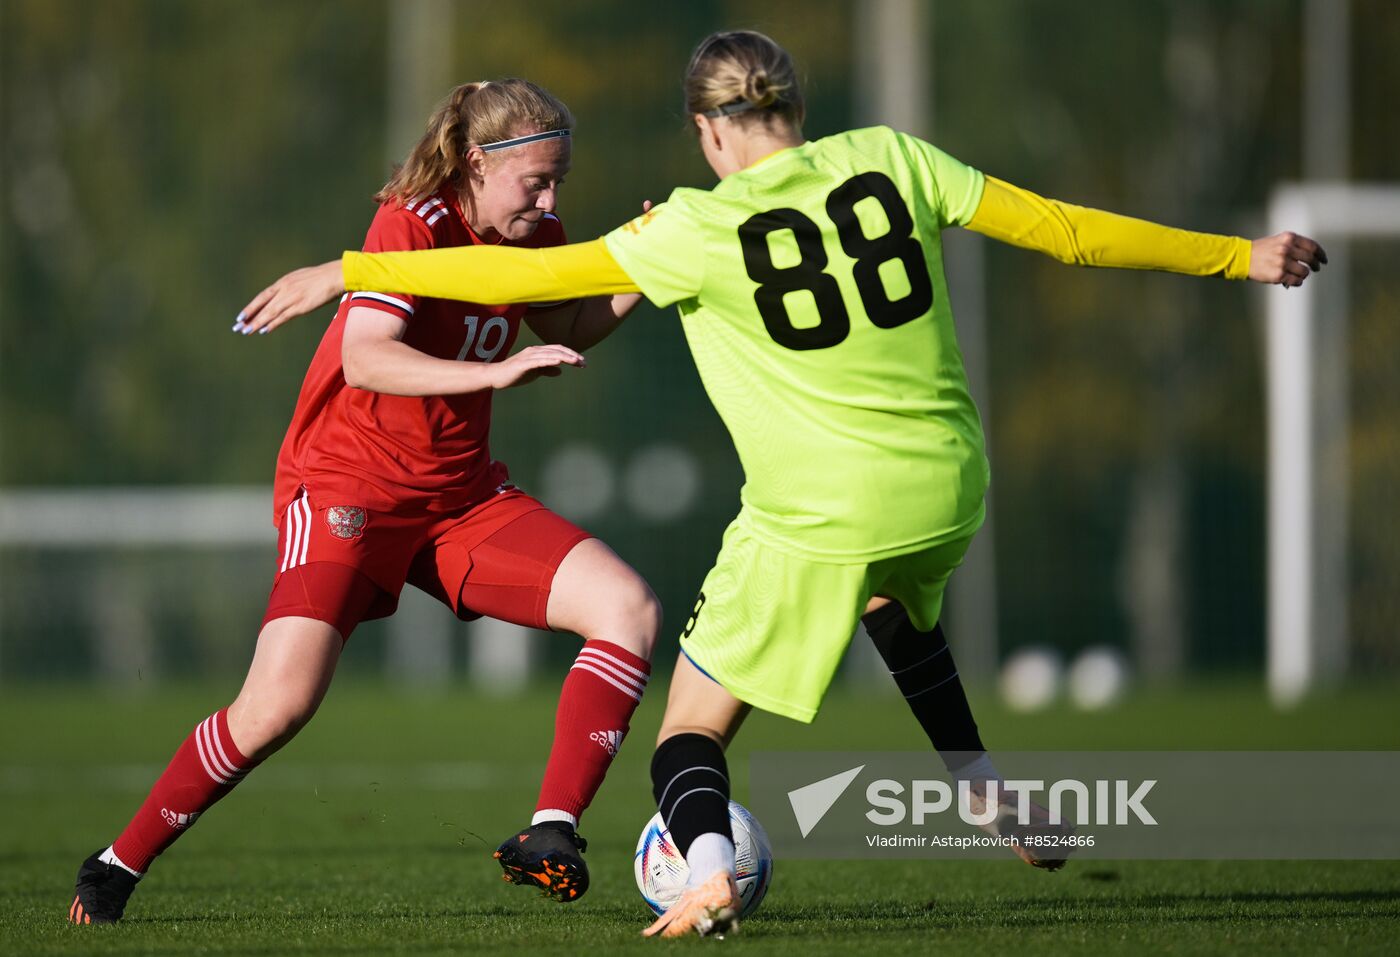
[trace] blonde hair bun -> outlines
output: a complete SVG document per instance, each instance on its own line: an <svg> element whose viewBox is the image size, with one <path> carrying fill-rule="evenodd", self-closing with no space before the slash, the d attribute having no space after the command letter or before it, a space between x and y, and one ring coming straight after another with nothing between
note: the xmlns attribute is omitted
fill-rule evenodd
<svg viewBox="0 0 1400 957"><path fill-rule="evenodd" d="M743 97L757 109L765 109L777 101L778 95L771 84L767 72L761 69L751 70L745 79Z"/></svg>
<svg viewBox="0 0 1400 957"><path fill-rule="evenodd" d="M730 31L712 34L700 43L692 55L684 83L687 113L713 114L718 110L743 123L757 116L766 119L778 116L800 126L806 114L802 93L791 57L784 49L769 37L754 31ZM732 108L738 103L748 104L743 111Z"/></svg>

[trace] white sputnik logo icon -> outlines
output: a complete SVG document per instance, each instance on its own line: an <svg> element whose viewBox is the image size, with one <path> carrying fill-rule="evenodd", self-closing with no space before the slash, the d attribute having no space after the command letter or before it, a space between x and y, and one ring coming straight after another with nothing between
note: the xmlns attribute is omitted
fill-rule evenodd
<svg viewBox="0 0 1400 957"><path fill-rule="evenodd" d="M788 792L789 801L803 838L810 833L863 769L866 765L862 765Z"/></svg>

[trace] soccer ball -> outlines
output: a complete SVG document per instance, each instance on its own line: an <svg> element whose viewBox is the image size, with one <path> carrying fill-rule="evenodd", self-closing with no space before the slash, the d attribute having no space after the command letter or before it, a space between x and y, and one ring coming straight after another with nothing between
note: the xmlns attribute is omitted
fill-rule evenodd
<svg viewBox="0 0 1400 957"><path fill-rule="evenodd" d="M1121 652L1111 647L1099 646L1087 649L1078 657L1068 671L1067 682L1071 699L1076 706L1084 710L1097 710L1113 706L1122 698L1127 689L1130 671L1127 660Z"/></svg>
<svg viewBox="0 0 1400 957"><path fill-rule="evenodd" d="M690 873L686 861L672 842L667 828L658 811L641 832L634 858L634 873L641 896L654 913L660 915L678 900L684 890ZM746 808L730 800L729 812L736 853L736 881L742 903L741 916L746 917L757 909L766 894L772 877L773 859L768 838L762 827Z"/></svg>
<svg viewBox="0 0 1400 957"><path fill-rule="evenodd" d="M1003 698L1011 709L1021 712L1033 712L1048 707L1060 693L1064 672L1063 662L1058 652L1053 649L1039 646L1020 649L1007 659L1001 671L1000 686Z"/></svg>

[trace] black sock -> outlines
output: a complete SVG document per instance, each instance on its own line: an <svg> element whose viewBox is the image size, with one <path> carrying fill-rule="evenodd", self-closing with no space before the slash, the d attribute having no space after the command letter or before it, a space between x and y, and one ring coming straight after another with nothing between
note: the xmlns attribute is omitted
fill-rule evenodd
<svg viewBox="0 0 1400 957"><path fill-rule="evenodd" d="M659 745L653 757L651 768L654 796L673 843L684 857L695 839L704 833L717 833L732 841L729 813L730 788L724 751L716 741L702 734L684 733L669 737Z"/></svg>
<svg viewBox="0 0 1400 957"><path fill-rule="evenodd" d="M912 711L951 773L979 758L985 751L941 624L931 632L918 632L899 603L892 603L863 617L866 629Z"/></svg>

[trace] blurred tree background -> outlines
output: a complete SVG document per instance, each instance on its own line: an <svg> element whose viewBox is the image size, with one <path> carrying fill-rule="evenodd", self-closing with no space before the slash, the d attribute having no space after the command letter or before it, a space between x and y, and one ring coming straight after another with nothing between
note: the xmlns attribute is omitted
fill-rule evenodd
<svg viewBox="0 0 1400 957"><path fill-rule="evenodd" d="M626 2L449 3L435 27L407 40L407 55L443 56L444 88L394 117L393 0L0 0L0 486L266 484L307 363L330 311L251 341L228 332L238 307L280 273L360 245L378 189L447 85L515 74L533 79L565 98L580 120L561 212L573 238L593 238L676 186L712 184L683 116L678 85L692 44L714 28L751 27L767 31L793 51L808 82L810 137L855 124L852 36L865 5L845 0ZM1259 290L1220 281L1070 268L1001 246L986 251L989 374L1001 646L1129 644L1131 635L1160 629L1190 667L1258 667L1264 640L1264 434ZM1207 231L1258 235L1270 191L1301 176L1301 0L1142 0L1138 3L945 0L929 7L934 141L969 164L1047 195ZM657 442L684 449L700 466L695 504L676 517L645 518L620 495L584 521L654 582L675 633L736 505L741 476L725 432L702 394L673 313L643 306L582 372L497 397L492 451L535 493L558 451L586 445L619 470ZM1353 180L1399 180L1400 8L1389 0L1352 0ZM271 576L262 554L212 571L194 588L210 596L199 616L177 620L160 639L171 670L241 662ZM12 587L4 599L5 674L69 673L81 640L37 637L35 598ZM1353 300L1355 326L1374 330L1357 350L1372 395L1397 391L1396 287L1360 285ZM1372 496L1394 495L1396 428L1382 413L1351 440ZM1368 541L1364 586L1384 610L1373 631L1395 630L1393 540ZM78 557L4 556L13 583L39 564L82 591ZM190 631L241 636L197 639L214 651L187 652ZM1393 639L1362 650L1376 662L1395 655ZM355 654L366 664L378 654L369 638ZM1372 253L1371 276L1395 258Z"/></svg>

